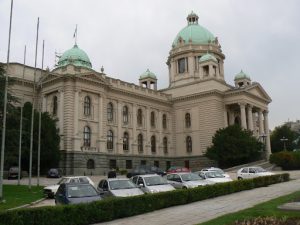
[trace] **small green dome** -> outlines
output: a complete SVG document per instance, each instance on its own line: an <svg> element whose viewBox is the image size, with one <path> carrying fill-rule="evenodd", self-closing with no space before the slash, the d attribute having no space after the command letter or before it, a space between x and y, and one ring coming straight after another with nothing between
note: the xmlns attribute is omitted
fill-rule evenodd
<svg viewBox="0 0 300 225"><path fill-rule="evenodd" d="M234 80L245 79L250 79L250 75L249 77L246 73L244 73L242 69L235 77Z"/></svg>
<svg viewBox="0 0 300 225"><path fill-rule="evenodd" d="M63 53L58 62L57 67L60 67L65 66L71 64L77 66L83 67L91 69L92 67L92 65L88 56L88 55L75 44L72 48Z"/></svg>
<svg viewBox="0 0 300 225"><path fill-rule="evenodd" d="M212 60L216 62L217 62L217 59L212 55L208 53L206 53L206 54L200 57L199 62L202 62Z"/></svg>
<svg viewBox="0 0 300 225"><path fill-rule="evenodd" d="M144 71L144 73L140 75L140 79L141 79L150 78L148 77L155 79L157 79L155 74L148 69L147 69L145 73Z"/></svg>
<svg viewBox="0 0 300 225"><path fill-rule="evenodd" d="M199 25L198 22L198 16L193 12L192 12L188 15L187 19L188 21L188 25L181 30L177 35L174 41L172 46L176 46L179 42L181 38L185 43L189 43L190 41L195 44L207 44L212 42L216 40L213 34L205 28Z"/></svg>

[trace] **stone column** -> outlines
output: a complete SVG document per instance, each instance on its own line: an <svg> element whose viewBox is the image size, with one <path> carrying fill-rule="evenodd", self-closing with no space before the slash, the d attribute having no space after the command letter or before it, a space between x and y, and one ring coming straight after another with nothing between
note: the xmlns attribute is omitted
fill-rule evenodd
<svg viewBox="0 0 300 225"><path fill-rule="evenodd" d="M240 107L241 119L241 127L245 129L247 129L246 119L245 104L243 103L239 103Z"/></svg>
<svg viewBox="0 0 300 225"><path fill-rule="evenodd" d="M64 94L63 90L59 90L60 97L59 106L59 125L60 133L62 136L63 132L63 118L64 120L63 116L64 102Z"/></svg>
<svg viewBox="0 0 300 225"><path fill-rule="evenodd" d="M234 112L233 111L229 109L229 125L233 125L234 123Z"/></svg>
<svg viewBox="0 0 300 225"><path fill-rule="evenodd" d="M46 112L47 110L47 100L46 95L42 95L42 112Z"/></svg>
<svg viewBox="0 0 300 225"><path fill-rule="evenodd" d="M118 124L117 129L117 147L116 152L118 153L122 153L123 140L122 136L123 138L122 131L122 105L120 101L118 101L117 104L117 126Z"/></svg>
<svg viewBox="0 0 300 225"><path fill-rule="evenodd" d="M132 141L132 152L133 154L137 154L137 147L136 149L137 143L137 129L136 131L137 127L137 106L134 102L132 110L132 119L133 129L132 136L133 134Z"/></svg>
<svg viewBox="0 0 300 225"><path fill-rule="evenodd" d="M259 128L259 135L260 135L264 134L263 119L263 114L261 109L259 109L258 112Z"/></svg>
<svg viewBox="0 0 300 225"><path fill-rule="evenodd" d="M188 67L189 71L188 72L190 77L194 77L195 73L195 65L194 58L193 56L189 56L188 59Z"/></svg>
<svg viewBox="0 0 300 225"><path fill-rule="evenodd" d="M151 150L150 146L152 145L149 144L151 139L150 134L150 108L148 107L146 107L146 116L145 120L146 130L146 139L145 143L146 143L145 151L145 155L150 154L151 154Z"/></svg>
<svg viewBox="0 0 300 225"><path fill-rule="evenodd" d="M103 98L100 94L99 96L98 101L98 151L104 151L105 149L105 141L103 139L103 112L104 114L103 105Z"/></svg>
<svg viewBox="0 0 300 225"><path fill-rule="evenodd" d="M158 113L158 118L157 116L158 120L157 119L156 123L158 130L159 136L157 137L158 141L157 140L158 148L157 154L162 155L163 150L162 146L163 146L162 144L163 140L162 129L163 131L162 122L162 113L160 110Z"/></svg>
<svg viewBox="0 0 300 225"><path fill-rule="evenodd" d="M269 129L268 116L268 112L267 110L263 112L264 120L265 132L266 138L265 142L266 158L268 160L271 154L271 150L270 137Z"/></svg>
<svg viewBox="0 0 300 225"><path fill-rule="evenodd" d="M248 105L247 109L248 117L248 130L253 131L253 119L252 114L253 116L252 111L253 106L252 105Z"/></svg>
<svg viewBox="0 0 300 225"><path fill-rule="evenodd" d="M78 127L79 111L79 90L75 90L74 106L74 135L77 136L79 135L78 131Z"/></svg>
<svg viewBox="0 0 300 225"><path fill-rule="evenodd" d="M209 77L214 77L213 74L213 67L210 63L209 68Z"/></svg>
<svg viewBox="0 0 300 225"><path fill-rule="evenodd" d="M226 105L224 105L224 127L227 127L228 125L228 114L227 116L228 111Z"/></svg>

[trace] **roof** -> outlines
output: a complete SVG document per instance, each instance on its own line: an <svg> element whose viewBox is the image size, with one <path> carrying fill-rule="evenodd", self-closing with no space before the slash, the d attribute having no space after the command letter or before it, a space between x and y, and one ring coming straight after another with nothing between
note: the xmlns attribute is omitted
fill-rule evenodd
<svg viewBox="0 0 300 225"><path fill-rule="evenodd" d="M212 55L208 53L204 54L203 56L199 58L199 62L202 62L212 60L216 62L217 62L217 59Z"/></svg>
<svg viewBox="0 0 300 225"><path fill-rule="evenodd" d="M140 79L150 78L155 79L157 79L155 74L148 69L144 72L144 73L140 75Z"/></svg>
<svg viewBox="0 0 300 225"><path fill-rule="evenodd" d="M243 72L243 70L242 70L235 76L234 80L245 79L250 79L250 76Z"/></svg>

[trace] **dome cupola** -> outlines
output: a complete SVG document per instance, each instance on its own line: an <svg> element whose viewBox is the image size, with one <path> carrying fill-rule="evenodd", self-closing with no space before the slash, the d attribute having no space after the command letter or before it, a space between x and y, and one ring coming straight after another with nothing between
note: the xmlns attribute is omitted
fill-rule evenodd
<svg viewBox="0 0 300 225"><path fill-rule="evenodd" d="M235 76L234 81L235 81L235 85L237 88L241 88L247 86L251 84L251 81L250 76L243 72L243 70L242 70Z"/></svg>
<svg viewBox="0 0 300 225"><path fill-rule="evenodd" d="M75 44L72 48L64 52L62 56L60 58L57 64L57 68L65 66L71 64L75 66L84 67L90 69L92 68L92 65L88 56L84 51L79 48L77 44Z"/></svg>
<svg viewBox="0 0 300 225"><path fill-rule="evenodd" d="M145 72L140 75L139 82L140 86L141 86L151 89L157 90L157 79L155 74L148 69Z"/></svg>
<svg viewBox="0 0 300 225"><path fill-rule="evenodd" d="M205 54L199 58L199 62L203 62L211 60L215 62L218 62L216 58L212 55L208 53Z"/></svg>

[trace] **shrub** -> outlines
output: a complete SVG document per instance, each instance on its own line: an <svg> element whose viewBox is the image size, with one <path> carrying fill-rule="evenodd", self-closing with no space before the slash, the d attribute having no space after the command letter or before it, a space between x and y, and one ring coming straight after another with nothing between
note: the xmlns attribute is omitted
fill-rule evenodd
<svg viewBox="0 0 300 225"><path fill-rule="evenodd" d="M141 196L137 196L122 198L111 198L87 204L83 204L64 206L32 208L1 212L0 215L0 225L62 225L85 225L108 221L119 218L131 216L153 211L168 207L185 204L232 193L251 189L289 180L289 174L280 174L265 177L261 177L245 180L239 180L226 183L222 183L209 186L204 186L186 190L184 189L154 194L146 194Z"/></svg>
<svg viewBox="0 0 300 225"><path fill-rule="evenodd" d="M277 165L278 166L283 167L281 168L285 170L294 169L300 169L300 152L296 152L280 151L282 152L274 153L270 156L270 162Z"/></svg>

